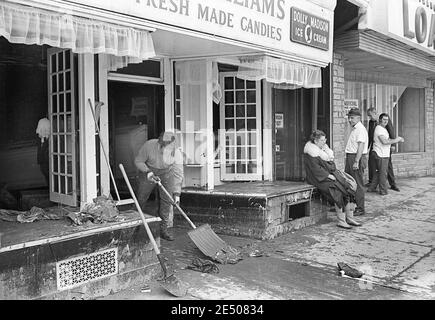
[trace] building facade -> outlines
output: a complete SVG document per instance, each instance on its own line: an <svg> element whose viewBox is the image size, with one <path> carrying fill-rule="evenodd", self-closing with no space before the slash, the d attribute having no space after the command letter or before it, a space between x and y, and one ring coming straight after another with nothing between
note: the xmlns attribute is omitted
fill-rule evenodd
<svg viewBox="0 0 435 320"><path fill-rule="evenodd" d="M208 1L188 0L170 1L36 1L2 1L2 13L5 18L1 31L4 47L26 56L32 55L28 45L41 56L35 63L40 79L45 69L48 77L39 82L39 114L46 112L52 125L50 149L50 200L68 205L84 204L112 189L105 153L109 154L111 167L117 180L121 178L117 164L123 163L132 178L135 173L132 158L131 136L142 131L147 139L156 137L162 130L175 130L185 155L185 186L213 190L214 186L236 181L303 180L302 149L304 141L319 121L329 128L329 81L327 68L332 59L334 1ZM12 138L14 127L8 119L20 119L20 113L31 107L29 101L20 101L19 112L6 86L8 77L21 82L15 72L2 72L3 82L4 138L0 165L5 168L2 180L17 187L42 185L43 179L34 160L36 149L30 142L39 115L33 114L24 125L21 140ZM89 103L95 108L96 100L103 103L97 114L103 147L94 141L96 128Z"/></svg>
<svg viewBox="0 0 435 320"><path fill-rule="evenodd" d="M425 2L412 0L394 1L373 1L353 1L357 11L355 15L354 24L337 30L334 47L333 84L333 115L334 147L340 159L344 157L343 153L349 130L349 126L346 120L346 113L350 107L357 106L362 110L364 124L368 126L367 109L374 106L379 114L386 112L392 120L396 135L404 137L405 142L397 145L393 158L394 170L397 177L425 176L433 174L434 160L434 90L433 83L435 67L432 23L434 4L430 1ZM342 1L337 4L336 16L349 11L350 2Z"/></svg>

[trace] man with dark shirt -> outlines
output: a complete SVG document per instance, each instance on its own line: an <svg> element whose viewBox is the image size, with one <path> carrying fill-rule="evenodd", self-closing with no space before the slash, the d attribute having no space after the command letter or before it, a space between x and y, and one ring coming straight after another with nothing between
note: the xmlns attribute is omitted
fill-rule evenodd
<svg viewBox="0 0 435 320"><path fill-rule="evenodd" d="M368 187L372 181L373 176L376 172L376 163L374 155L372 154L373 150L374 133L375 129L378 124L377 117L377 112L375 108L370 108L366 111L370 120L369 123L368 135L369 137L369 157L368 164L369 180L366 186ZM389 162L388 165L388 181L392 190L400 192L400 190L397 186L395 181L395 177L392 163L392 159L391 155L395 150L395 145L391 145ZM386 129L389 134L391 140L396 138L393 125L392 124L391 119L389 119Z"/></svg>

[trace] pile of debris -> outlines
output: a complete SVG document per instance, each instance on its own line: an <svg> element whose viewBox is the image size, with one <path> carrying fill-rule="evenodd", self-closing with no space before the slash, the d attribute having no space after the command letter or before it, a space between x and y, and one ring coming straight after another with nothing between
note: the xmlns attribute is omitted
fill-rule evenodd
<svg viewBox="0 0 435 320"><path fill-rule="evenodd" d="M9 209L0 209L0 220L11 222L28 223L40 220L59 220L66 217L72 221L73 225L96 224L101 224L107 222L115 222L124 221L125 217L119 215L119 210L117 209L115 201L105 196L101 196L93 199L93 203L86 204L83 209L75 212L69 208L65 207L62 208L58 207L44 209L34 206L28 211L21 211Z"/></svg>
<svg viewBox="0 0 435 320"><path fill-rule="evenodd" d="M26 223L30 223L39 220L59 220L63 218L63 216L60 216L56 213L51 212L38 207L33 206L29 211L21 211L4 209L0 209L0 220L12 222Z"/></svg>
<svg viewBox="0 0 435 320"><path fill-rule="evenodd" d="M105 196L100 196L94 199L93 198L93 203L86 204L83 209L79 212L68 212L67 217L76 225L80 225L92 223L97 224L101 224L107 222L116 222L123 221L125 218L119 215L119 211L114 200Z"/></svg>

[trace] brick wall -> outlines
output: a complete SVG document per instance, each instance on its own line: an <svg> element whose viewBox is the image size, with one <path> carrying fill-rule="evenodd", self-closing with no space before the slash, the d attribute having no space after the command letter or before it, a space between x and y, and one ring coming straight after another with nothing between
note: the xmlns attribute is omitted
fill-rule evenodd
<svg viewBox="0 0 435 320"><path fill-rule="evenodd" d="M345 138L346 120L344 116L344 103L345 95L344 72L344 63L343 56L340 54L334 53L334 58L332 68L332 111L333 115L332 124L332 147L334 151L336 164L338 169L344 170L345 153L344 152L346 144Z"/></svg>
<svg viewBox="0 0 435 320"><path fill-rule="evenodd" d="M393 164L394 170L396 177L419 177L431 175L433 174L432 170L432 166L433 160L432 153L412 153L400 154L393 154Z"/></svg>

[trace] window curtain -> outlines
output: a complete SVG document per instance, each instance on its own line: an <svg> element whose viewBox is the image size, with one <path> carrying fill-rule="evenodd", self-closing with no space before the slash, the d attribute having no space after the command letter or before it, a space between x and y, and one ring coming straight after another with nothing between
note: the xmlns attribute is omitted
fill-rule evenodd
<svg viewBox="0 0 435 320"><path fill-rule="evenodd" d="M175 64L175 69L176 85L180 85L180 92L181 128L182 137L181 142L181 149L185 152L187 164L204 164L206 161L206 143L205 136L202 129L205 129L201 122L207 101L207 92L206 88L207 84L212 82L211 75L207 75L207 60L199 60L197 61L177 61Z"/></svg>
<svg viewBox="0 0 435 320"><path fill-rule="evenodd" d="M0 35L5 37L10 43L34 44L41 45L45 44L54 47L69 49L78 54L88 53L95 54L104 53L109 55L109 64L111 72L130 63L137 63L155 56L154 45L149 31L136 29L78 17L25 6L0 2Z"/></svg>
<svg viewBox="0 0 435 320"><path fill-rule="evenodd" d="M282 89L313 88L322 88L322 76L321 68L296 62L275 58L268 56L248 56L239 58L240 62L237 77L242 79L254 81L265 79L269 82L273 83L277 87Z"/></svg>

